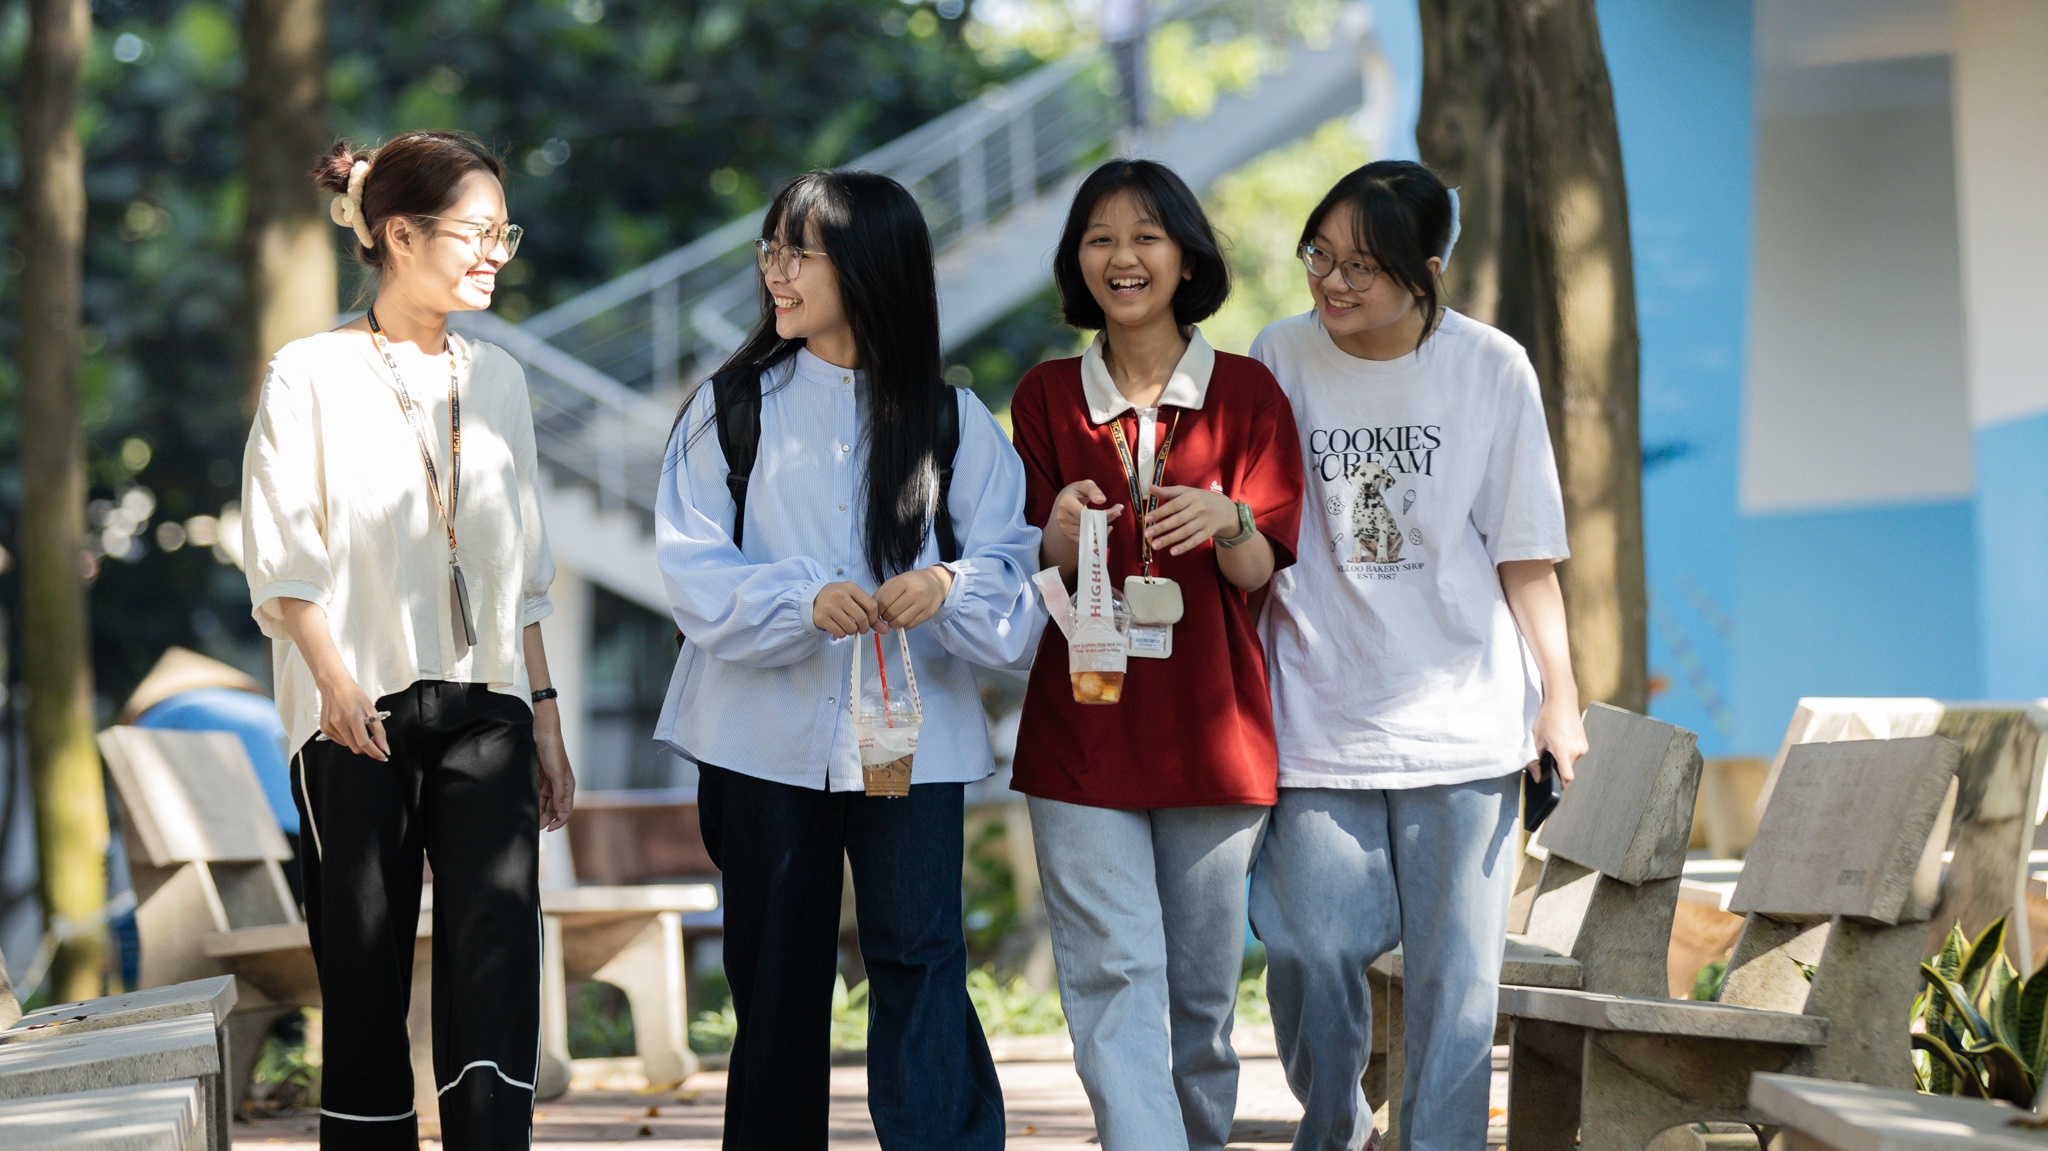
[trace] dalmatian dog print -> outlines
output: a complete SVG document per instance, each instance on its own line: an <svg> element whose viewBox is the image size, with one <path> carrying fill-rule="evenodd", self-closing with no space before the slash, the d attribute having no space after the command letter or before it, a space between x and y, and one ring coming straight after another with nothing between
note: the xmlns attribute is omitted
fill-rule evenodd
<svg viewBox="0 0 2048 1151"><path fill-rule="evenodd" d="M1367 462L1356 465L1354 477L1358 486L1350 508L1351 535L1356 547L1350 563L1390 564L1400 562L1404 534L1382 494L1395 485L1395 477L1379 464Z"/></svg>

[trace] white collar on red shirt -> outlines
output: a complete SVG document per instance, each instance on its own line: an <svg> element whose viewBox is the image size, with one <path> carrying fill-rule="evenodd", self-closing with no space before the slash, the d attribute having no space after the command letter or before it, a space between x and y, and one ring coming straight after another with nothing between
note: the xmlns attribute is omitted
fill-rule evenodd
<svg viewBox="0 0 2048 1151"><path fill-rule="evenodd" d="M1202 407L1215 363L1215 354L1197 328L1191 328L1188 346L1170 378L1159 400L1159 405L1198 410ZM1135 407L1117 388L1103 360L1103 336L1099 332L1081 357L1081 375L1084 395L1088 403L1091 422L1096 425L1105 424Z"/></svg>

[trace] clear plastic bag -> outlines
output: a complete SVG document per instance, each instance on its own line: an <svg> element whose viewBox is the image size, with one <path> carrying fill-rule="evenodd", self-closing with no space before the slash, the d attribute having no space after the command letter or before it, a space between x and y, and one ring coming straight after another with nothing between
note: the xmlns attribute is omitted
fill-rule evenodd
<svg viewBox="0 0 2048 1151"><path fill-rule="evenodd" d="M863 669L865 641L857 639L854 645L849 701L862 762L864 789L868 796L899 798L908 796L922 716L921 699L911 661L906 632L898 629L895 633L901 661L901 677L892 685L884 657L885 648L878 633L873 638L877 662L876 679L864 683Z"/></svg>

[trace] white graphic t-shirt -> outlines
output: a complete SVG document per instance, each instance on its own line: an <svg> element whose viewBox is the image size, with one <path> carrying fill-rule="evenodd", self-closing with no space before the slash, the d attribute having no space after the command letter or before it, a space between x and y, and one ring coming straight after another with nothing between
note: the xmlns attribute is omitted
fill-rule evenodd
<svg viewBox="0 0 2048 1151"><path fill-rule="evenodd" d="M1250 354L1271 368L1294 407L1308 473L1297 564L1276 574L1265 624L1282 787L1405 788L1467 782L1509 774L1535 757L1530 731L1541 702L1540 682L1500 586L1496 565L1513 560L1566 558L1568 550L1559 482L1534 370L1520 345L1490 326L1446 310L1440 326L1418 352L1388 362L1356 358L1337 348L1313 311L1271 324L1255 340Z"/></svg>

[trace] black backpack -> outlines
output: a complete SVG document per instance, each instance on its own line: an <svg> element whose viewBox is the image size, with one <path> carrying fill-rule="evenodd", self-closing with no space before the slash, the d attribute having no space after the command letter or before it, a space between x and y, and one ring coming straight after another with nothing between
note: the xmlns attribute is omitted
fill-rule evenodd
<svg viewBox="0 0 2048 1151"><path fill-rule="evenodd" d="M716 373L712 379L718 440L728 468L727 484L736 508L731 536L736 547L742 545L748 486L759 448L762 393L757 372L743 366ZM949 385L945 404L941 404L937 504L934 526L941 561L950 563L960 559L957 537L947 506L960 435L957 399Z"/></svg>

